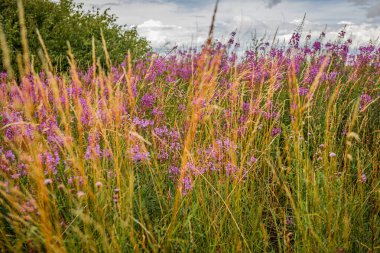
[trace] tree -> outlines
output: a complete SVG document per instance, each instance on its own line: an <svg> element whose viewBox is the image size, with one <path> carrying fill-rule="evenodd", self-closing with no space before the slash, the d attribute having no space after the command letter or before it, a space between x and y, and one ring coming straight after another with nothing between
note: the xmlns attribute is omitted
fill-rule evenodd
<svg viewBox="0 0 380 253"><path fill-rule="evenodd" d="M38 29L43 39L54 66L58 66L63 70L68 69L68 63L66 59L68 48L67 42L69 42L75 57L80 67L85 68L92 64L92 38L94 38L96 49L96 54L100 59L103 64L105 62L101 34L102 29L111 61L121 62L125 57L129 50L134 57L140 57L150 50L147 40L138 35L136 28L129 29L125 26L121 26L116 23L116 16L109 14L109 9L102 12L98 9L94 9L90 11L84 11L83 4L76 4L71 0L61 0L57 3L50 0L23 0L25 12L25 20L28 36L29 51L34 60L38 63L38 51L41 47L36 30ZM0 23L3 27L11 54L13 65L16 66L16 55L22 53L22 47L20 33L20 23L18 15L17 0L0 0ZM0 63L0 70L3 69L2 63Z"/></svg>

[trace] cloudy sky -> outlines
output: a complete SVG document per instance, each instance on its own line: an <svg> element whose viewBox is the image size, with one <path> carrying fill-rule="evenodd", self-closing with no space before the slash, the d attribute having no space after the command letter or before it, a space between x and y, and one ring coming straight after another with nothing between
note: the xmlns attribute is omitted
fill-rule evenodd
<svg viewBox="0 0 380 253"><path fill-rule="evenodd" d="M236 29L241 44L247 44L252 34L256 32L260 36L264 35L273 36L279 26L279 38L286 41L302 19L305 12L306 18L304 32L311 31L312 37L317 37L326 28L328 39L334 39L341 28L346 24L348 33L357 45L380 37L380 0L220 0L219 8L217 14L215 36L222 40L227 38L230 32ZM103 10L109 8L118 18L118 23L130 26L137 26L139 32L149 40L156 49L178 45L198 45L205 41L208 31L214 6L216 0L74 0L78 2L84 2L86 8L99 8Z"/></svg>

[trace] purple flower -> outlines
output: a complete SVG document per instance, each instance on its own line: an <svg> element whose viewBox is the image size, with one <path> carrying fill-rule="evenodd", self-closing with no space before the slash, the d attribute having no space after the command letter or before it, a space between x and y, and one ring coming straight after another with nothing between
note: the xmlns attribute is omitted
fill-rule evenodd
<svg viewBox="0 0 380 253"><path fill-rule="evenodd" d="M253 156L251 156L251 157L248 164L251 165L257 161L257 160L258 159Z"/></svg>
<svg viewBox="0 0 380 253"><path fill-rule="evenodd" d="M186 195L192 188L193 187L191 178L188 176L187 176L183 178L182 183L182 191L183 195Z"/></svg>
<svg viewBox="0 0 380 253"><path fill-rule="evenodd" d="M317 41L315 41L312 46L314 50L315 51L319 51L321 48L321 42Z"/></svg>
<svg viewBox="0 0 380 253"><path fill-rule="evenodd" d="M6 72L0 72L0 82L4 82L5 83L8 76Z"/></svg>
<svg viewBox="0 0 380 253"><path fill-rule="evenodd" d="M178 107L178 111L184 111L186 109L186 105L184 104L180 104Z"/></svg>
<svg viewBox="0 0 380 253"><path fill-rule="evenodd" d="M103 157L106 158L111 158L112 156L112 151L109 149L103 149L102 154Z"/></svg>
<svg viewBox="0 0 380 253"><path fill-rule="evenodd" d="M290 225L290 226L294 225L294 222L292 217L288 217L286 221L286 224Z"/></svg>
<svg viewBox="0 0 380 253"><path fill-rule="evenodd" d="M14 153L10 150L9 150L4 153L4 154L7 159L12 162L16 161L15 160L15 156Z"/></svg>
<svg viewBox="0 0 380 253"><path fill-rule="evenodd" d="M60 161L60 157L57 151L56 151L53 153L47 151L38 155L41 162L41 164L45 166L46 170L45 169L45 174L47 174L51 173L56 174L57 172L57 166L59 165Z"/></svg>
<svg viewBox="0 0 380 253"><path fill-rule="evenodd" d="M333 81L337 79L335 78L339 75L338 74L336 71L332 71L331 74L330 72L327 79L330 81Z"/></svg>
<svg viewBox="0 0 380 253"><path fill-rule="evenodd" d="M364 108L367 105L372 102L372 97L366 93L364 93L361 95L360 106L360 110Z"/></svg>
<svg viewBox="0 0 380 253"><path fill-rule="evenodd" d="M48 178L49 179L45 179L44 183L45 181L45 185L53 184L51 183L53 182L52 179Z"/></svg>
<svg viewBox="0 0 380 253"><path fill-rule="evenodd" d="M157 115L155 116L160 116L164 115L164 112L162 111L157 107L156 107L152 110L152 114Z"/></svg>
<svg viewBox="0 0 380 253"><path fill-rule="evenodd" d="M159 160L167 160L169 157L169 153L165 151L161 151L163 150L159 151L159 152L158 156L157 156Z"/></svg>
<svg viewBox="0 0 380 253"><path fill-rule="evenodd" d="M147 93L148 94L144 94L141 99L141 105L146 108L152 108L154 104L155 100L155 96Z"/></svg>
<svg viewBox="0 0 380 253"><path fill-rule="evenodd" d="M242 107L245 112L249 112L250 110L250 103L248 102L243 102L242 105Z"/></svg>
<svg viewBox="0 0 380 253"><path fill-rule="evenodd" d="M228 162L226 167L225 168L226 174L229 176L231 176L237 172L237 166L229 162Z"/></svg>
<svg viewBox="0 0 380 253"><path fill-rule="evenodd" d="M304 96L308 94L309 90L308 88L304 87L300 87L299 90L299 94L302 96Z"/></svg>
<svg viewBox="0 0 380 253"><path fill-rule="evenodd" d="M153 120L143 119L138 118L140 117L136 117L133 119L133 123L143 128L145 128L151 125L154 125L154 121Z"/></svg>
<svg viewBox="0 0 380 253"><path fill-rule="evenodd" d="M292 47L297 48L299 47L299 43L301 38L301 34L297 32L293 33L289 43L289 45L294 46Z"/></svg>
<svg viewBox="0 0 380 253"><path fill-rule="evenodd" d="M132 160L135 161L139 162L142 161L149 160L150 154L148 151L142 151L140 147L141 146L136 145L130 149L131 154L132 156Z"/></svg>
<svg viewBox="0 0 380 253"><path fill-rule="evenodd" d="M271 132L271 136L273 137L281 134L282 132L281 128L279 127L277 128L273 128Z"/></svg>
<svg viewBox="0 0 380 253"><path fill-rule="evenodd" d="M102 153L99 142L100 141L100 137L98 133L90 133L88 137L88 145L85 152L85 159L87 160L99 158L101 157Z"/></svg>
<svg viewBox="0 0 380 253"><path fill-rule="evenodd" d="M15 173L17 174L12 174L11 177L13 179L18 179L21 175L21 173Z"/></svg>
<svg viewBox="0 0 380 253"><path fill-rule="evenodd" d="M175 166L170 166L169 171L169 176L172 178L176 178L180 173L180 168L179 168Z"/></svg>

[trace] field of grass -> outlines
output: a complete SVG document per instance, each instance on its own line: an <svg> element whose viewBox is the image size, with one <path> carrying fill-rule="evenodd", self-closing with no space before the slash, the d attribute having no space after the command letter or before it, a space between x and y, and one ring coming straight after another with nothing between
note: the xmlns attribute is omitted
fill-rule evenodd
<svg viewBox="0 0 380 253"><path fill-rule="evenodd" d="M325 41L323 32L315 41L306 36L305 42L300 43L300 34L295 33L288 45L262 43L238 56L239 45L234 42L234 33L227 43L214 42L206 44L202 49L174 50L165 55L149 54L143 59L134 59L130 54L121 65L112 64L111 54L105 67L100 65L93 51L93 65L87 70L76 69L75 58L69 53L70 73L58 73L50 62L47 50L40 55L44 63L43 71L35 71L27 53L20 57L18 74L5 62L6 70L0 74L0 252L291 252L380 252L380 48L371 43L350 53L351 42L342 31L335 42Z"/></svg>

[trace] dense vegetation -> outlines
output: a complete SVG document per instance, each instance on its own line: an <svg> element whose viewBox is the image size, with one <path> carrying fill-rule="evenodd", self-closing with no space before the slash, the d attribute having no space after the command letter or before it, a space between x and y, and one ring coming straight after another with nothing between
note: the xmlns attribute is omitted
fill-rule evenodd
<svg viewBox="0 0 380 253"><path fill-rule="evenodd" d="M109 14L108 11L102 12L98 10L88 11L84 11L81 4L74 4L73 0L61 0L57 3L50 0L35 0L31 1L24 1L25 23L28 34L29 50L37 63L40 58L38 53L41 47L38 37L37 28L45 43L54 66L62 70L66 70L68 66L66 58L69 43L74 54L78 60L77 64L83 67L88 67L92 61L92 36L94 38L97 54L103 64L105 63L105 59L101 35L102 29L106 42L108 51L112 56L112 60L119 63L124 60L128 50L136 57L142 56L150 49L147 41L143 38L139 36L135 28L128 29L124 26L117 25L115 16ZM20 34L20 23L17 0L0 0L0 23L3 27L12 57L13 66L17 69L17 55L23 52ZM0 69L2 66L2 61L0 61Z"/></svg>
<svg viewBox="0 0 380 253"><path fill-rule="evenodd" d="M342 30L336 41L325 41L324 33L314 40L308 35L304 36L306 42L301 44L301 34L296 31L288 45L274 45L263 42L238 58L234 32L227 43L206 43L202 49L174 50L168 55L147 54L144 58L133 60L131 55L124 61L104 69L100 63L93 62L88 69L78 69L74 58L69 56L70 74L51 71L53 63L43 62L44 70L36 72L26 56L21 64L31 71L17 81L3 71L0 75L0 252L11 252L328 252L376 252L380 250L380 110L380 48L370 43L350 53L351 41ZM48 61L49 57L45 54L41 59Z"/></svg>

